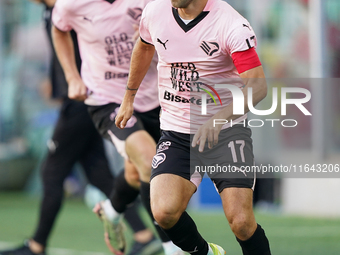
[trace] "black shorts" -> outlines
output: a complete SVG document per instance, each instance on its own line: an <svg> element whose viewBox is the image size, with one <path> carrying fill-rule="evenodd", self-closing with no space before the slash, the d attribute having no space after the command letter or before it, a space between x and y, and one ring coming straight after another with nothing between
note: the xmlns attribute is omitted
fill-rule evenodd
<svg viewBox="0 0 340 255"><path fill-rule="evenodd" d="M115 146L118 152L125 158L127 158L125 151L125 139L133 133L140 130L144 130L148 132L157 144L160 138L160 120L159 122L160 106L154 109L143 113L135 111L124 129L120 129L116 127L115 122L115 118L118 112L120 105L115 103L111 103L106 105L98 106L88 106L88 111L99 133L106 139L110 140Z"/></svg>
<svg viewBox="0 0 340 255"><path fill-rule="evenodd" d="M241 125L234 125L236 126L221 131L219 135L219 143L210 150L206 145L202 154L198 150L198 146L192 149L191 144L193 135L186 134L170 131L163 131L161 138L157 145L157 153L154 157L152 164L152 170L151 179L160 174L168 173L180 176L192 182L198 187L205 172L209 176L214 183L219 193L224 189L229 187L254 188L255 180L255 175L251 171L247 172L243 169L250 169L254 162L252 142L250 129Z"/></svg>

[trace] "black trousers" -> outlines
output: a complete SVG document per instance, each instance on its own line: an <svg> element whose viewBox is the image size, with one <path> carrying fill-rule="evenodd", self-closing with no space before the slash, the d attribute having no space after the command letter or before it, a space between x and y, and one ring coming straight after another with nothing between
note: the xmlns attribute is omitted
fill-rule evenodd
<svg viewBox="0 0 340 255"><path fill-rule="evenodd" d="M87 106L81 102L65 99L61 107L59 118L56 124L52 138L48 144L49 150L46 158L42 166L43 198L41 202L40 212L37 229L33 237L34 240L41 244L46 246L47 241L50 234L58 213L61 207L64 193L63 184L66 178L71 172L75 163L79 161L89 182L98 188L108 197L113 189L114 178L109 168L108 162L106 158L102 138L98 133L87 111ZM137 213L130 212L126 217L128 223L130 216L136 222ZM140 230L145 229L144 223L138 222Z"/></svg>

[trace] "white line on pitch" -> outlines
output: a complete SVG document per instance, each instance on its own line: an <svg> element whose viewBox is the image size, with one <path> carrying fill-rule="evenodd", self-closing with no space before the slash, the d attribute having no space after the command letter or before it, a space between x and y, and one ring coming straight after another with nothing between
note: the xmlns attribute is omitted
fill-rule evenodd
<svg viewBox="0 0 340 255"><path fill-rule="evenodd" d="M48 248L48 253L52 255L109 255L106 253L99 252L95 252L79 251L70 249L58 248ZM6 242L0 241L0 250L14 248L16 244L11 242Z"/></svg>

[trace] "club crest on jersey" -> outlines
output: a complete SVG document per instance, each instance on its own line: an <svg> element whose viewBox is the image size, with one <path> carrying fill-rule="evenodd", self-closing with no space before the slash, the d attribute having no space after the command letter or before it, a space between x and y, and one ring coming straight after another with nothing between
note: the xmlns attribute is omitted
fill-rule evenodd
<svg viewBox="0 0 340 255"><path fill-rule="evenodd" d="M158 153L162 151L168 150L171 145L171 142L169 141L165 141L167 142L163 142L158 146L157 153Z"/></svg>
<svg viewBox="0 0 340 255"><path fill-rule="evenodd" d="M163 153L159 153L157 154L153 157L152 164L152 168L156 169L159 165L165 161L166 157L167 156Z"/></svg>
<svg viewBox="0 0 340 255"><path fill-rule="evenodd" d="M128 8L127 13L127 14L135 20L137 20L141 17L142 13L142 9L137 7L135 8Z"/></svg>
<svg viewBox="0 0 340 255"><path fill-rule="evenodd" d="M200 46L200 47L208 56L212 56L215 52L218 52L220 47L219 47L218 43L214 42L209 42L203 41Z"/></svg>

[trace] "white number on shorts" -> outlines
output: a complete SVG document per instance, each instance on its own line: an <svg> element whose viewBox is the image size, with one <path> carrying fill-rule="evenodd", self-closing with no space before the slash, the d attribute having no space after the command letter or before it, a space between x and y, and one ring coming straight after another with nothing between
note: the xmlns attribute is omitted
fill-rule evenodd
<svg viewBox="0 0 340 255"><path fill-rule="evenodd" d="M236 141L236 144L240 144L240 154L242 162L245 162L245 158L244 151L245 141L243 140L236 140L234 143L234 141L230 141L228 145L228 146L231 150L233 161L235 164L238 161L235 147L235 143Z"/></svg>

